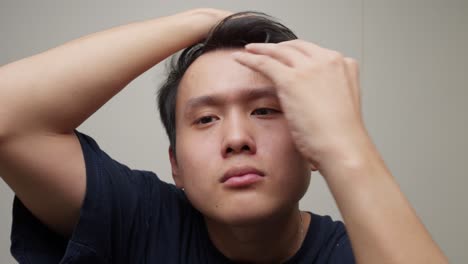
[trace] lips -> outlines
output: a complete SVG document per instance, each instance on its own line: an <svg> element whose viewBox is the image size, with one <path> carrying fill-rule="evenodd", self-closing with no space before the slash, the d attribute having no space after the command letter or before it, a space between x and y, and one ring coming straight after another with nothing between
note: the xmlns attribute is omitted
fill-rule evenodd
<svg viewBox="0 0 468 264"><path fill-rule="evenodd" d="M231 178L235 177L239 177L250 174L261 176L263 177L264 175L265 174L261 171L253 167L248 166L244 166L242 167L234 167L228 170L223 176L220 180L221 183L223 183L227 181Z"/></svg>

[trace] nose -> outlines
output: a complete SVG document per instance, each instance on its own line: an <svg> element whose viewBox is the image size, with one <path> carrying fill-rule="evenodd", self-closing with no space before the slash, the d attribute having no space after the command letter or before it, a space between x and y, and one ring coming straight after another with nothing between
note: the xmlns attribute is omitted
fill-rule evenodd
<svg viewBox="0 0 468 264"><path fill-rule="evenodd" d="M223 135L222 152L222 156L225 158L238 154L246 154L250 155L256 153L256 146L255 141L253 136L254 130L253 124L249 121L249 119L236 114L233 114L223 120Z"/></svg>

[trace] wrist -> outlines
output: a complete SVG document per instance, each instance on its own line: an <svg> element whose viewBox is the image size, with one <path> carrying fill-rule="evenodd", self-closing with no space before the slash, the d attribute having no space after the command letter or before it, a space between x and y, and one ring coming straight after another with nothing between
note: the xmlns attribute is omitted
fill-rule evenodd
<svg viewBox="0 0 468 264"><path fill-rule="evenodd" d="M157 60L161 60L170 55L182 49L204 40L210 31L221 19L221 15L210 9L195 9L187 11L140 22L137 26L140 32L144 34L152 41L150 42L158 43L157 45L153 45L154 49L164 49L163 56L159 56Z"/></svg>
<svg viewBox="0 0 468 264"><path fill-rule="evenodd" d="M352 171L362 169L367 166L383 165L383 161L376 147L369 137L362 137L349 141L343 142L318 153L316 159L317 168L325 179L332 177L339 177L343 176L346 177L346 171Z"/></svg>
<svg viewBox="0 0 468 264"><path fill-rule="evenodd" d="M199 39L203 39L210 31L214 26L227 16L231 14L230 12L211 8L197 8L180 13L176 14L177 18L176 19L184 24L190 31L199 35Z"/></svg>

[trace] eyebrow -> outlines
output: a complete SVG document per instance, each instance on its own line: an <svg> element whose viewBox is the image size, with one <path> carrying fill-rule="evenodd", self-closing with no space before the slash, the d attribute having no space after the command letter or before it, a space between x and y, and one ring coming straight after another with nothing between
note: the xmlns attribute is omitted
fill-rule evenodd
<svg viewBox="0 0 468 264"><path fill-rule="evenodd" d="M185 116L188 116L194 110L200 107L205 106L220 106L226 103L227 99L225 95L213 94L215 95L206 95L192 98L188 100L185 106ZM277 99L277 93L273 87L266 87L262 88L255 88L245 89L240 92L235 96L236 100L249 101L253 101L257 100L261 98L272 98Z"/></svg>

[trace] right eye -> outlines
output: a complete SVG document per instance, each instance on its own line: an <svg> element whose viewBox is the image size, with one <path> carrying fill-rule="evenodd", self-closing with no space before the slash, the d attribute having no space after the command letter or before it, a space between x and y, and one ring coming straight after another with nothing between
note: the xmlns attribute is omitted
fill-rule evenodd
<svg viewBox="0 0 468 264"><path fill-rule="evenodd" d="M204 116L200 118L195 121L195 124L201 124L201 125L210 123L214 121L215 119L215 117L213 116Z"/></svg>

